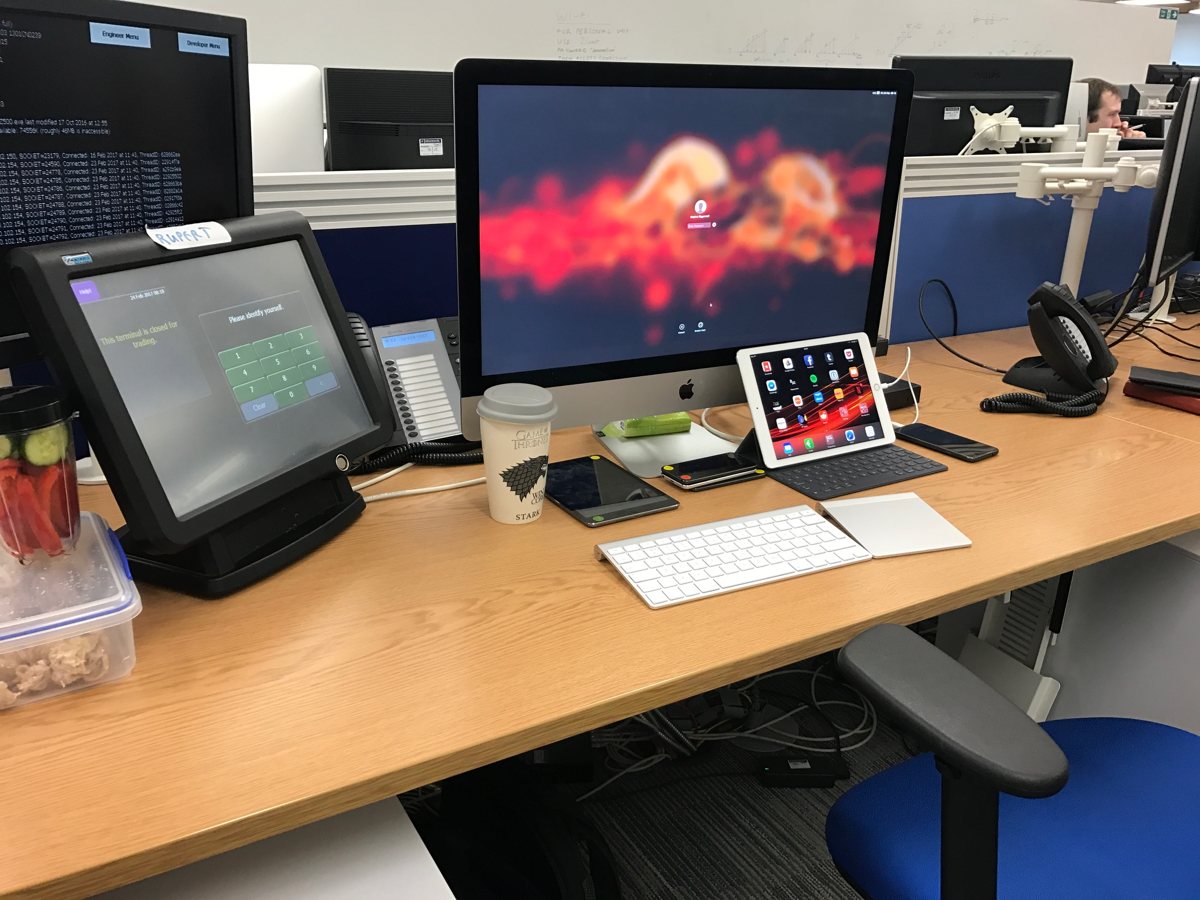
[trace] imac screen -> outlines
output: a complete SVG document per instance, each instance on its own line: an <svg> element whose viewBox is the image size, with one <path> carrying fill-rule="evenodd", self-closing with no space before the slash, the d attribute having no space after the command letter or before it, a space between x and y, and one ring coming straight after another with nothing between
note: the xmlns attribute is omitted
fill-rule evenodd
<svg viewBox="0 0 1200 900"><path fill-rule="evenodd" d="M861 331L871 286L897 98L895 91L815 89L481 84L478 91L480 324L484 335L481 375L488 376L744 347L796 338Z"/></svg>
<svg viewBox="0 0 1200 900"><path fill-rule="evenodd" d="M140 267L71 280L72 290L176 516L183 519L373 430L376 426L356 386L300 246L296 241L283 241L219 254Z"/></svg>

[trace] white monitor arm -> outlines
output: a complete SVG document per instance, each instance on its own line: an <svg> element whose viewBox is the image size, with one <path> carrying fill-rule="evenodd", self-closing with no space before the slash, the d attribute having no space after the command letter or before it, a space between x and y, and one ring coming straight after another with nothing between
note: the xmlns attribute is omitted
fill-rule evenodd
<svg viewBox="0 0 1200 900"><path fill-rule="evenodd" d="M1113 129L1104 129L1088 136L1081 166L1022 163L1018 177L1017 196L1029 199L1044 200L1049 195L1071 196L1073 212L1060 279L1078 298L1080 277L1094 212L1104 188L1110 184L1119 192L1126 192L1135 187L1153 188L1157 182L1159 163L1142 164L1129 157L1122 157L1114 165L1104 166L1104 158Z"/></svg>
<svg viewBox="0 0 1200 900"><path fill-rule="evenodd" d="M1014 107L1010 106L997 113L984 113L975 107L970 107L974 123L974 134L970 142L960 151L960 155L969 155L983 151L1003 153L1025 139L1049 140L1052 152L1070 152L1076 150L1079 134L1079 125L1059 125L1047 127L1030 127L1021 125L1019 118L1010 115Z"/></svg>

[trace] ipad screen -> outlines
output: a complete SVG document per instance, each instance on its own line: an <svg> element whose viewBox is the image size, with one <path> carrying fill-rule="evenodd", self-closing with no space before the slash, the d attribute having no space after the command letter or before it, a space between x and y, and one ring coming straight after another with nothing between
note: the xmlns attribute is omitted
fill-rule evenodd
<svg viewBox="0 0 1200 900"><path fill-rule="evenodd" d="M876 395L871 388L869 363L864 359L859 341L851 339L809 345L797 344L785 349L768 349L750 354L749 358L776 460L784 461L887 440Z"/></svg>

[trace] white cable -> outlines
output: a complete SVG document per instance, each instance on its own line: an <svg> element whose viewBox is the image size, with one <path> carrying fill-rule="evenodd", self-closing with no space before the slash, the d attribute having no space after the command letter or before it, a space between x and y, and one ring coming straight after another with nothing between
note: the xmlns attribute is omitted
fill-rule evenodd
<svg viewBox="0 0 1200 900"><path fill-rule="evenodd" d="M360 492L364 489L375 485L413 466L415 464L410 462L402 465L389 471L354 486L354 490Z"/></svg>
<svg viewBox="0 0 1200 900"><path fill-rule="evenodd" d="M974 143L975 139L981 137L991 131L1001 126L1004 122L995 122L980 132L973 135L966 145L956 154L960 156L970 155L968 152Z"/></svg>
<svg viewBox="0 0 1200 900"><path fill-rule="evenodd" d="M485 483L485 477L477 478L450 484L390 492L364 497L364 501L368 503L393 498L431 493L450 490Z"/></svg>
<svg viewBox="0 0 1200 900"><path fill-rule="evenodd" d="M668 753L659 753L643 759L618 772L594 788L576 798L576 802L582 801L592 796L622 777L633 772L646 770L668 758Z"/></svg>
<svg viewBox="0 0 1200 900"><path fill-rule="evenodd" d="M901 374L893 381L881 384L881 389L885 389L893 386L903 380L905 380L911 365L911 347L906 347L906 360ZM906 424L916 424L919 418L919 402L910 379L907 382L911 397L913 401L914 415L912 421Z"/></svg>
<svg viewBox="0 0 1200 900"><path fill-rule="evenodd" d="M706 430L715 436L725 440L736 444L740 444L744 436L737 436L724 432L709 424L707 420L707 415L711 408L710 406L701 411L700 423Z"/></svg>
<svg viewBox="0 0 1200 900"><path fill-rule="evenodd" d="M906 347L906 360L902 372L896 378L889 382L881 383L881 388L885 389L895 385L905 378L909 370L911 362L911 347Z"/></svg>

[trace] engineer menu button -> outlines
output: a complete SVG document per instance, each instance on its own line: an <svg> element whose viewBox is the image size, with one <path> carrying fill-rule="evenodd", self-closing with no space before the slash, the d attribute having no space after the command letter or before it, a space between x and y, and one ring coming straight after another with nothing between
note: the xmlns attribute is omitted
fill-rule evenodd
<svg viewBox="0 0 1200 900"><path fill-rule="evenodd" d="M279 409L279 404L274 394L247 401L241 404L242 413L245 420L250 421L275 412Z"/></svg>

